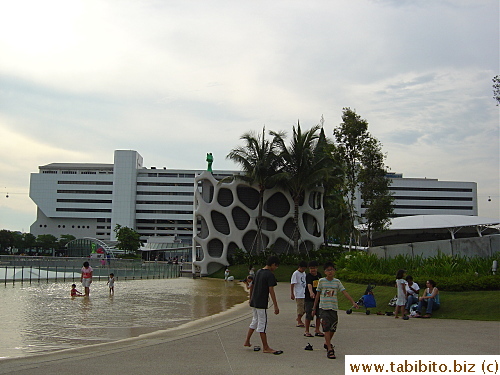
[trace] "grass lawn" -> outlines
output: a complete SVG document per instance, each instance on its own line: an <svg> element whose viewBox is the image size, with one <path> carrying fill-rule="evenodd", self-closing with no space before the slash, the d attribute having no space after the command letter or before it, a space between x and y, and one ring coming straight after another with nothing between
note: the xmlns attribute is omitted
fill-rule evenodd
<svg viewBox="0 0 500 375"><path fill-rule="evenodd" d="M499 291L479 291L457 292L448 292L444 291L440 293L441 308L433 313L433 318L442 319L457 319L491 321L500 321L500 306L498 301ZM395 311L393 307L388 306L388 302L396 295L396 288L387 286L377 286L373 291L378 306L370 309L371 313L391 311ZM350 295L356 301L363 295L367 285L343 282L343 284ZM279 282L290 282L291 275L296 268L295 266L283 265L276 270L275 274ZM247 267L243 265L239 265L230 267L231 274L238 280L244 279L247 275L248 271ZM339 299L339 309L346 310L351 307L349 302L342 294ZM224 268L210 276L224 279ZM352 313L365 313L366 309L360 308ZM439 280L436 280L437 284L439 289Z"/></svg>

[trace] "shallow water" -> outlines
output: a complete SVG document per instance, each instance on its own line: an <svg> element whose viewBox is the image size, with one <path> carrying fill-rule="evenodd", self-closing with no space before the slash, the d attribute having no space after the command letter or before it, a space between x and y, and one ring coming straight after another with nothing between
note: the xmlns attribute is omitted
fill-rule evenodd
<svg viewBox="0 0 500 375"><path fill-rule="evenodd" d="M247 299L247 294L242 287L233 282L205 279L178 278L168 279L122 281L118 280L115 284L115 295L111 297L105 281L92 282L90 298L69 296L72 282L22 284L20 283L0 285L0 358L23 356L56 350L112 341L169 328L223 311ZM81 284L77 283L77 289L83 292Z"/></svg>

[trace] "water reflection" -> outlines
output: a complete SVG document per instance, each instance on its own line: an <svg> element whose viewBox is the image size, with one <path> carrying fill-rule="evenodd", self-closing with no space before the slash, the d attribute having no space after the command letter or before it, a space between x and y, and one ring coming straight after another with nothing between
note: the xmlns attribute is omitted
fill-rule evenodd
<svg viewBox="0 0 500 375"><path fill-rule="evenodd" d="M218 280L179 278L150 280L117 281L114 296L110 296L105 281L92 283L90 297L69 297L72 282L62 283L18 284L0 286L0 314L2 321L0 348L0 357L24 356L29 354L117 340L172 327L226 310L232 306L247 299L247 294L239 285Z"/></svg>

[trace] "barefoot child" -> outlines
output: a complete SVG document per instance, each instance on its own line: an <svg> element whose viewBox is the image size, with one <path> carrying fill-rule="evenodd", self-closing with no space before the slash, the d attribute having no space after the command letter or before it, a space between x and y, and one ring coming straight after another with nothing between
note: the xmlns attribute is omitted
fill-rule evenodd
<svg viewBox="0 0 500 375"><path fill-rule="evenodd" d="M401 269L397 272L396 276L397 298L395 312L395 318L399 318L399 311L404 317L404 312L406 301L406 281L404 278L406 272L402 269Z"/></svg>
<svg viewBox="0 0 500 375"><path fill-rule="evenodd" d="M114 277L114 273L110 273L109 278L107 283L109 287L110 293L110 295L114 295L114 284L115 280Z"/></svg>
<svg viewBox="0 0 500 375"><path fill-rule="evenodd" d="M257 271L251 287L250 296L251 294L250 305L252 308L253 318L248 331L244 346L251 347L250 340L252 335L255 330L259 332L263 347L263 352L278 355L284 352L280 350L274 350L268 345L266 332L268 324L267 317L268 300L270 295L274 308L274 313L279 315L279 310L275 293L274 288L277 284L274 272L279 266L279 258L271 255L268 259L265 267ZM260 350L256 348L253 350Z"/></svg>
<svg viewBox="0 0 500 375"><path fill-rule="evenodd" d="M359 307L343 286L339 279L334 278L336 269L333 263L327 262L324 266L324 270L326 277L320 279L318 283L312 315L315 315L318 308L321 310L320 315L323 332L324 332L325 342L324 346L327 351L327 358L332 359L336 358L334 350L332 345L331 340L337 328L338 320L337 309L338 311L338 293L342 292L346 298L350 301L355 308L359 308Z"/></svg>
<svg viewBox="0 0 500 375"><path fill-rule="evenodd" d="M90 286L92 282L93 273L93 269L92 268L89 264L87 261L83 263L83 266L81 270L81 277L80 281L84 287L85 292L85 296L88 297L90 292Z"/></svg>
<svg viewBox="0 0 500 375"><path fill-rule="evenodd" d="M79 292L76 288L76 284L72 284L72 288L70 293L71 295L71 297L83 297L83 293Z"/></svg>

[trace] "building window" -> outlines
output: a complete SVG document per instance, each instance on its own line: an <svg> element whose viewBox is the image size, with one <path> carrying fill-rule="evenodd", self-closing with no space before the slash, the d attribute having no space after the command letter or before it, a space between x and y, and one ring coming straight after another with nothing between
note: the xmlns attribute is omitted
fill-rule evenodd
<svg viewBox="0 0 500 375"><path fill-rule="evenodd" d="M112 200L101 200L83 199L57 199L57 202L60 203L94 203L111 204L112 202Z"/></svg>
<svg viewBox="0 0 500 375"><path fill-rule="evenodd" d="M425 187L392 187L391 185L390 190L393 191L431 191L452 192L472 192L472 189L464 188L443 188L435 187L437 188Z"/></svg>
<svg viewBox="0 0 500 375"><path fill-rule="evenodd" d="M113 182L111 181L58 181L58 184L64 184L83 185L113 185Z"/></svg>
<svg viewBox="0 0 500 375"><path fill-rule="evenodd" d="M56 211L61 212L107 212L111 213L111 209L102 209L82 208L56 208Z"/></svg>

